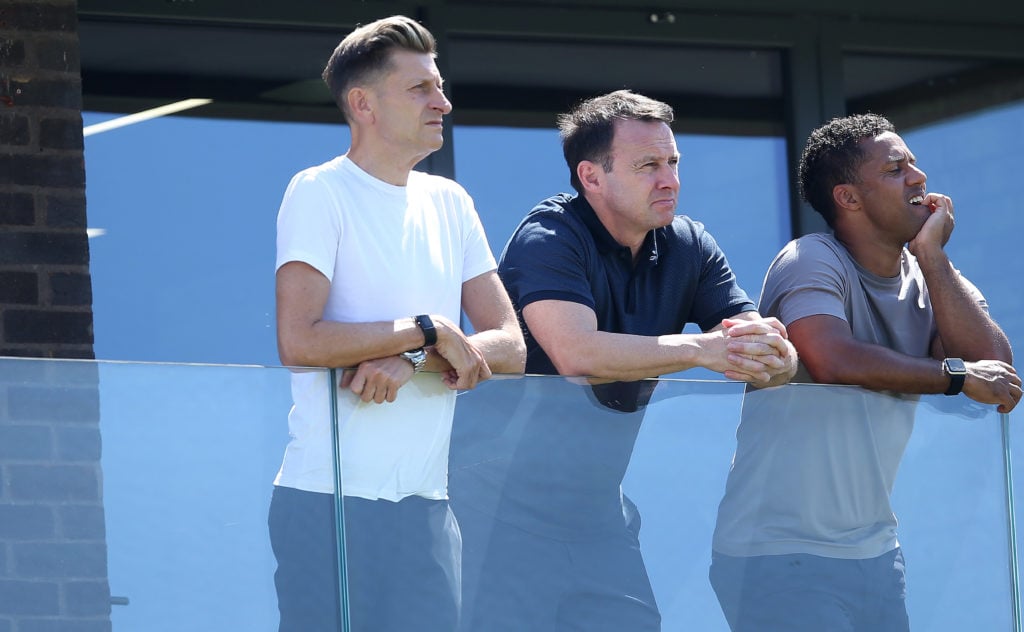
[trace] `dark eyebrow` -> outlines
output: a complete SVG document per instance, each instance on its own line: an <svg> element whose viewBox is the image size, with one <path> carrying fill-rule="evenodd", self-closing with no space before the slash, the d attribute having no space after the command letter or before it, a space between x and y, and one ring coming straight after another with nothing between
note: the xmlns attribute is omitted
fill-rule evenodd
<svg viewBox="0 0 1024 632"><path fill-rule="evenodd" d="M678 161L681 155L677 153L664 158L660 157L662 156L650 155L644 156L633 162L632 167L639 167L654 162L660 162L664 160L665 162Z"/></svg>
<svg viewBox="0 0 1024 632"><path fill-rule="evenodd" d="M916 163L916 157L908 151L906 152L896 152L889 154L885 162L886 164L895 163L908 162L912 164Z"/></svg>

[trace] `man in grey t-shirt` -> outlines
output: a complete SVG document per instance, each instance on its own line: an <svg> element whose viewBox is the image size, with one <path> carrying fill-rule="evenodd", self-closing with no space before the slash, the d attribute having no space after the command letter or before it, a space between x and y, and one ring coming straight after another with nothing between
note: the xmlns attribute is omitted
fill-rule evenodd
<svg viewBox="0 0 1024 632"><path fill-rule="evenodd" d="M1021 397L1021 381L1013 368L1009 341L988 314L983 295L953 268L943 249L953 230L953 204L947 196L926 192L926 176L889 121L873 114L832 120L811 134L801 160L799 177L803 196L826 220L833 233L808 235L789 243L770 265L761 296L760 313L778 318L786 327L802 361L794 382L861 386L862 390L836 386L748 390L737 435L738 443L715 530L710 578L733 632L792 632L830 630L907 631L904 564L896 534L896 520L889 502L898 466L911 432L917 396L928 393L960 394L1008 413Z"/></svg>

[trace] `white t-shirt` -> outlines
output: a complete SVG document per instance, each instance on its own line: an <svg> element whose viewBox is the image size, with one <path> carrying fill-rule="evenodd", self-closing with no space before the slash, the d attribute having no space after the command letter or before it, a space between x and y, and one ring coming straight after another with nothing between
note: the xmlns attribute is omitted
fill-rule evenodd
<svg viewBox="0 0 1024 632"><path fill-rule="evenodd" d="M370 176L344 155L324 164L300 172L291 180L280 208L277 226L277 268L293 260L309 264L332 281L323 319L341 322L372 322L426 314L441 314L456 322L460 321L462 283L497 267L470 196L453 181L413 170L405 187L394 186ZM401 388L394 403L363 403L347 389L337 389L343 495L396 501L413 494L436 500L447 498L447 460L455 397L436 374L420 373ZM289 415L290 440L275 485L328 494L334 492L328 376L324 370L292 373L293 406Z"/></svg>

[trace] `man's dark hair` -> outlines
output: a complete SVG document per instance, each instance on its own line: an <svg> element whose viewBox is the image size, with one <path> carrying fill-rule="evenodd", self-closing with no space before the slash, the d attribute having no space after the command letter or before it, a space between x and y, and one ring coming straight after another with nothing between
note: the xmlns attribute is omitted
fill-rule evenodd
<svg viewBox="0 0 1024 632"><path fill-rule="evenodd" d="M859 182L858 171L866 156L859 143L865 139L873 138L885 132L896 132L893 124L884 117L874 114L859 114L834 119L814 130L809 137L801 157L798 172L798 179L801 197L823 216L829 227L834 228L835 212L833 189L839 184L854 184Z"/></svg>
<svg viewBox="0 0 1024 632"><path fill-rule="evenodd" d="M344 38L335 49L324 70L322 76L338 106L349 121L347 94L352 87L373 81L391 68L391 55L393 50L404 50L436 56L436 38L424 27L406 16L390 16L360 27Z"/></svg>
<svg viewBox="0 0 1024 632"><path fill-rule="evenodd" d="M564 155L570 171L570 182L574 189L582 195L583 189L577 174L577 166L583 161L598 162L606 173L611 171L613 166L610 152L614 137L614 124L618 120L659 121L671 125L675 115L669 105L627 90L620 90L584 101L567 113L559 115L558 122Z"/></svg>

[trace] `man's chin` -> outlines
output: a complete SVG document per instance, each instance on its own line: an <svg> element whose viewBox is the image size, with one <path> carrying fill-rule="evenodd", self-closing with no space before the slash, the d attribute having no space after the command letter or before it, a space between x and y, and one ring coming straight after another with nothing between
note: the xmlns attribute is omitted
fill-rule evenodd
<svg viewBox="0 0 1024 632"><path fill-rule="evenodd" d="M663 227L671 224L675 217L676 213L676 205L672 204L671 206L663 207L656 207L657 216L659 221L659 227Z"/></svg>
<svg viewBox="0 0 1024 632"><path fill-rule="evenodd" d="M422 160L439 150L443 145L443 139L434 139L430 141L425 141L421 143L418 153L420 156L419 160Z"/></svg>

